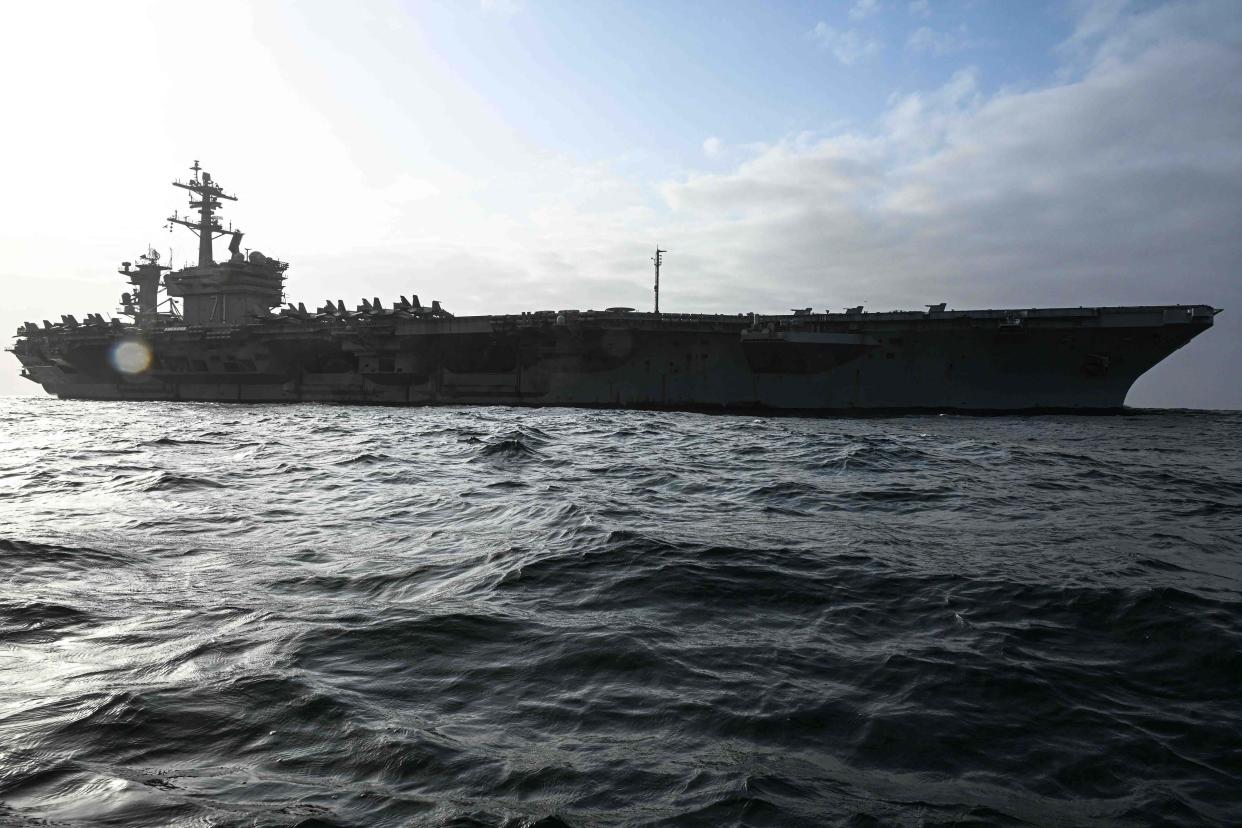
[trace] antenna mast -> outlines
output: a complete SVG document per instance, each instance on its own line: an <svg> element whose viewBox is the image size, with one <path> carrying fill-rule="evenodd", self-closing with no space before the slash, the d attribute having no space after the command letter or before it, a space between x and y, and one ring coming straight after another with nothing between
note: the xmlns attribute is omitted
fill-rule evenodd
<svg viewBox="0 0 1242 828"><path fill-rule="evenodd" d="M196 159L191 169L195 176L188 182L173 181L173 185L192 192L190 207L198 210L200 214L197 221L181 218L175 213L167 221L188 227L199 235L198 267L212 267L215 263L213 259L212 244L215 234L226 233L213 213L222 208L219 199L236 201L236 197L225 194L220 186L214 183L209 173L202 171L201 180L199 174L202 169Z"/></svg>
<svg viewBox="0 0 1242 828"><path fill-rule="evenodd" d="M654 295L654 313L660 314L659 305L660 271L662 263L662 255L668 251L661 249L657 246L653 260L655 272Z"/></svg>

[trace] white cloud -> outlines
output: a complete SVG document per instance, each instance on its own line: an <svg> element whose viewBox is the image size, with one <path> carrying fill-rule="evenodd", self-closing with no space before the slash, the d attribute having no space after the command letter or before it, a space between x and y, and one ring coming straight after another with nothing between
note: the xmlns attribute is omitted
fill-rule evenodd
<svg viewBox="0 0 1242 828"><path fill-rule="evenodd" d="M479 0L479 9L486 14L491 14L503 17L509 17L518 13L521 9L520 0Z"/></svg>
<svg viewBox="0 0 1242 828"><path fill-rule="evenodd" d="M912 0L908 6L909 13L916 16L925 18L930 16L932 12L929 0Z"/></svg>
<svg viewBox="0 0 1242 828"><path fill-rule="evenodd" d="M811 37L824 49L831 52L836 59L844 65L852 65L861 59L876 55L880 50L880 43L875 39L864 35L853 29L839 30L820 20L810 32Z"/></svg>
<svg viewBox="0 0 1242 828"><path fill-rule="evenodd" d="M879 0L856 0L847 15L853 20L860 20L877 13L880 9L880 4Z"/></svg>
<svg viewBox="0 0 1242 828"><path fill-rule="evenodd" d="M719 137L711 136L704 140L702 147L704 154L710 158L718 157L723 149L723 143Z"/></svg>
<svg viewBox="0 0 1242 828"><path fill-rule="evenodd" d="M915 52L922 52L934 54L939 56L977 47L980 43L970 38L966 26L961 24L955 31L938 31L925 26L918 29L911 34L907 41L907 48Z"/></svg>
<svg viewBox="0 0 1242 828"><path fill-rule="evenodd" d="M1224 13L1224 4L1210 0L1185 0L1157 5L1141 13L1134 13L1132 0L1078 0L1082 10L1071 37L1057 49L1065 59L1069 69L1086 70L1096 67L1129 63L1156 49L1193 48L1196 43L1223 42L1227 37L1242 38L1242 15Z"/></svg>

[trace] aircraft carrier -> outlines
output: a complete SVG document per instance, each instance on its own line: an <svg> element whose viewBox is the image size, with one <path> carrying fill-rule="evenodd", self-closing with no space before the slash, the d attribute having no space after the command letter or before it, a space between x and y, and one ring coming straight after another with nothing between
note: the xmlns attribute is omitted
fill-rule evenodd
<svg viewBox="0 0 1242 828"><path fill-rule="evenodd" d="M191 179L173 185L189 192L193 214L168 217L199 236L197 264L172 271L152 249L119 271L128 281L116 319L95 313L22 324L12 349L26 377L61 399L352 403L359 404L575 406L724 410L761 410L815 413L917 410L1000 412L1055 410L1104 411L1122 409L1129 388L1139 376L1212 325L1217 310L1209 305L948 310L943 303L918 311L865 312L861 306L838 312L798 309L787 315L660 313L659 304L660 249L655 252L655 309L542 310L510 315L454 316L436 302L424 307L416 296L385 303L364 298L352 308L335 299L309 310L303 303L284 305L287 263L255 251L242 252L242 232L222 226L217 214L230 196L195 162ZM230 236L227 261L214 261L213 241Z"/></svg>

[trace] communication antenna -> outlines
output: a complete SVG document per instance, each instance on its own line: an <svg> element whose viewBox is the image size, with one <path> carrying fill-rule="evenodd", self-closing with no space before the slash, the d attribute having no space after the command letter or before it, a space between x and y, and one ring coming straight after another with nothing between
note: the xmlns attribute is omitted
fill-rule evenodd
<svg viewBox="0 0 1242 828"><path fill-rule="evenodd" d="M662 264L662 258L664 253L669 251L661 249L657 246L653 260L655 272L654 295L654 313L659 314L660 269Z"/></svg>
<svg viewBox="0 0 1242 828"><path fill-rule="evenodd" d="M222 208L221 200L236 201L236 197L225 194L221 186L213 181L210 174L202 169L197 159L194 164L190 169L196 176L188 183L174 181L172 185L190 192L190 208L198 210L199 216L197 220L180 217L176 211L168 220L170 229L172 224L180 224L194 231L199 237L198 267L213 267L212 243L215 237L231 231L224 230L215 214Z"/></svg>

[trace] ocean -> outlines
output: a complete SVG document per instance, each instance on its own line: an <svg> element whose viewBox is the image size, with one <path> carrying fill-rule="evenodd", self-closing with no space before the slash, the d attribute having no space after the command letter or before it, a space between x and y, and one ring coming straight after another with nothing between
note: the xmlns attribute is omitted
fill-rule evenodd
<svg viewBox="0 0 1242 828"><path fill-rule="evenodd" d="M86 403L33 397L0 399L0 826L88 826L1187 825L1242 824L1242 412L1144 411L1118 416L792 418L601 410Z"/></svg>

